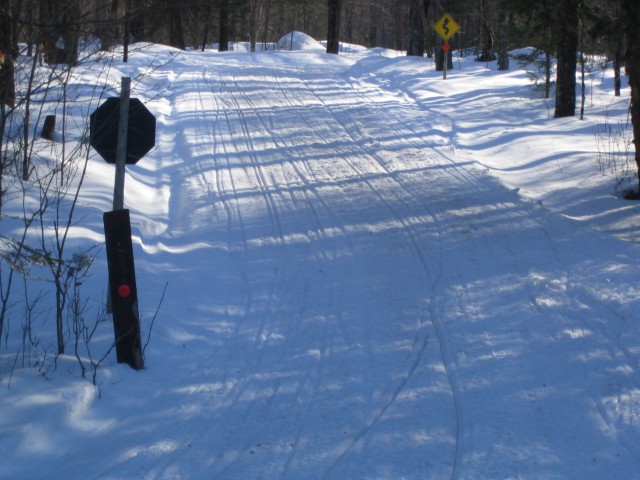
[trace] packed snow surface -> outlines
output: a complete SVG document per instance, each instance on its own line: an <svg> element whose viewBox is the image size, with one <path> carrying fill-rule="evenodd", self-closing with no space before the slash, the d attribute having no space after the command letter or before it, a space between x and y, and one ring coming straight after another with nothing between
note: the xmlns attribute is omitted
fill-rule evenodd
<svg viewBox="0 0 640 480"><path fill-rule="evenodd" d="M81 376L74 355L62 356L44 376L31 366L12 368L19 338L2 347L0 397L0 479L417 479L640 479L640 363L639 208L620 196L629 176L602 166L607 141L598 125L627 125L628 91L614 98L610 71L595 71L588 79L585 118L553 119L553 103L540 98L514 59L509 72L457 55L445 81L428 58L409 58L396 52L350 48L330 56L306 37L300 48L259 53L200 51L179 52L162 46L138 45L126 64L104 59L81 73L83 84L106 83L117 96L121 76L133 77L132 96L141 99L157 118L157 148L126 172L125 206L131 210L139 298L147 366L138 373L109 355L97 371L96 385ZM110 210L114 167L92 155L71 242L79 249L102 241L102 212ZM105 253L101 250L82 292L97 304L104 301L107 278ZM114 339L110 325L104 325L92 346L98 357Z"/></svg>

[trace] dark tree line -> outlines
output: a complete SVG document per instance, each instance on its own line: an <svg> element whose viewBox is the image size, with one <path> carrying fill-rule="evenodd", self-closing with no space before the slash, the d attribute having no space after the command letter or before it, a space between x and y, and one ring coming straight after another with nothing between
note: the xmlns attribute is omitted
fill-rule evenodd
<svg viewBox="0 0 640 480"><path fill-rule="evenodd" d="M452 48L476 56L478 61L498 60L499 68L508 69L508 50L521 47L533 47L547 57L547 89L550 93L552 57L557 60L555 116L559 117L576 115L576 71L578 52L605 54L613 61L619 95L620 72L626 72L631 83L632 114L635 136L640 135L640 55L639 50L640 0L403 0L83 0L0 0L0 94L4 105L11 107L15 101L12 60L17 53L18 44L27 44L31 54L40 55L46 63L74 65L78 60L78 41L83 38L97 38L105 50L116 44L140 41L163 43L180 49L204 47L217 43L220 51L228 49L231 42L249 42L253 51L259 44L270 45L292 30L302 31L318 39L327 39L327 52L338 54L341 42L403 50L414 56L435 56L437 68L442 69L445 59L441 41L433 31L433 25L445 12L451 14L461 26L460 30L451 41Z"/></svg>

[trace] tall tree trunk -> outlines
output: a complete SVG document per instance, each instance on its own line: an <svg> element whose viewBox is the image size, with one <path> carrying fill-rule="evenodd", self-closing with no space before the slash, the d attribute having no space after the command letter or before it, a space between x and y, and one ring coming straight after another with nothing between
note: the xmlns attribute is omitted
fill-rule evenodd
<svg viewBox="0 0 640 480"><path fill-rule="evenodd" d="M62 32L64 56L64 63L68 65L75 65L78 61L78 45L80 36L79 15L79 4L78 0L63 0L62 21Z"/></svg>
<svg viewBox="0 0 640 480"><path fill-rule="evenodd" d="M220 0L219 13L219 46L218 51L221 52L228 51L229 47L229 4L229 0Z"/></svg>
<svg viewBox="0 0 640 480"><path fill-rule="evenodd" d="M436 71L444 71L444 63L446 58L447 64L447 70L449 71L453 69L453 53L451 49L446 55L442 48L441 48L444 43L439 37L436 42L435 61Z"/></svg>
<svg viewBox="0 0 640 480"><path fill-rule="evenodd" d="M168 13L169 15L170 45L184 51L186 47L184 37L184 33L182 25L182 17L181 13L180 8L174 5L175 6L171 6Z"/></svg>
<svg viewBox="0 0 640 480"><path fill-rule="evenodd" d="M250 52L256 52L256 47L258 35L259 17L261 9L261 2L258 0L250 0L249 5L249 26L250 48Z"/></svg>
<svg viewBox="0 0 640 480"><path fill-rule="evenodd" d="M137 42L145 40L145 15L144 6L138 6L138 0L126 0L128 5L129 19L129 33L131 41Z"/></svg>
<svg viewBox="0 0 640 480"><path fill-rule="evenodd" d="M123 63L128 63L129 45L131 40L132 32L133 15L132 11L131 0L125 0L125 7L123 30Z"/></svg>
<svg viewBox="0 0 640 480"><path fill-rule="evenodd" d="M624 34L621 32L619 32L617 46L614 55L613 65L614 77L614 96L619 97L621 96L621 72L624 55Z"/></svg>
<svg viewBox="0 0 640 480"><path fill-rule="evenodd" d="M13 37L12 32L12 19L10 13L10 0L1 0L0 3L0 101L6 106L11 107L15 107L15 92L14 69L13 48L12 41Z"/></svg>
<svg viewBox="0 0 640 480"><path fill-rule="evenodd" d="M269 21L271 6L270 0L266 0L264 16L263 39L263 48L266 50L269 39L269 30L270 26Z"/></svg>
<svg viewBox="0 0 640 480"><path fill-rule="evenodd" d="M487 7L487 0L480 0L480 31L479 38L480 42L478 46L477 56L477 60L483 62L487 62L495 59L493 51L493 34L490 24L489 26Z"/></svg>
<svg viewBox="0 0 640 480"><path fill-rule="evenodd" d="M640 2L637 0L622 0L623 17L625 20L625 26L627 38L627 49L625 58L626 72L629 78L629 82L631 94L631 116L633 129L635 152L635 160L638 171L639 189L640 196L640 27L639 23L640 17Z"/></svg>
<svg viewBox="0 0 640 480"><path fill-rule="evenodd" d="M505 71L509 70L508 41L508 37L510 17L503 12L499 13L498 26L497 42L498 64L498 71Z"/></svg>
<svg viewBox="0 0 640 480"><path fill-rule="evenodd" d="M380 45L380 32L379 23L382 16L382 12L379 4L375 1L371 1L370 7L369 24L369 43L370 47L376 47Z"/></svg>
<svg viewBox="0 0 640 480"><path fill-rule="evenodd" d="M423 14L424 9L421 5L422 0L411 0L410 11L410 40L409 47L407 51L407 56L414 56L423 57L425 52L424 43L425 45Z"/></svg>
<svg viewBox="0 0 640 480"><path fill-rule="evenodd" d="M41 29L40 36L44 51L45 61L50 64L64 64L73 65L78 61L78 46L79 34L77 18L79 9L78 0L62 0L56 1L40 0L40 21Z"/></svg>
<svg viewBox="0 0 640 480"><path fill-rule="evenodd" d="M119 0L108 0L93 13L101 20L95 24L95 35L100 42L100 48L104 51L108 51L113 46L119 43L121 35L123 32L123 26L119 22L119 15L118 13L121 9ZM123 4L122 11L127 12L123 9L127 6Z"/></svg>
<svg viewBox="0 0 640 480"><path fill-rule="evenodd" d="M212 4L213 3L209 2L207 8L205 16L204 27L203 37L201 45L201 51L203 52L205 51L208 40L210 20L212 11Z"/></svg>
<svg viewBox="0 0 640 480"><path fill-rule="evenodd" d="M332 54L338 54L340 45L340 20L341 0L328 0L328 22L327 45L326 52Z"/></svg>
<svg viewBox="0 0 640 480"><path fill-rule="evenodd" d="M578 0L558 0L556 4L556 25L558 29L557 35L559 39L558 43L557 62L556 97L555 118L574 116L576 107L576 76L578 37Z"/></svg>
<svg viewBox="0 0 640 480"><path fill-rule="evenodd" d="M552 73L552 58L551 54L548 50L544 52L544 65L545 77L544 98L546 99L550 98L551 93Z"/></svg>

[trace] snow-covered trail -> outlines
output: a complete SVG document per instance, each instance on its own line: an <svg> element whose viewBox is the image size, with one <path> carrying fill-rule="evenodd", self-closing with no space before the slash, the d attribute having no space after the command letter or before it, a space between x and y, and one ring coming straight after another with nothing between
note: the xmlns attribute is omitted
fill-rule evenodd
<svg viewBox="0 0 640 480"><path fill-rule="evenodd" d="M345 473L366 466L372 475L383 468L390 450L407 459L405 475L429 468L435 475L449 477L455 459L457 422L455 400L433 320L432 296L442 274L440 231L424 195L441 195L451 181L440 156L431 147L447 143L433 126L434 116L380 90L351 85L341 65L319 77L311 65L229 65L227 61L174 80L174 118L184 122L181 138L174 140L185 161L166 168L172 182L167 229L156 241L184 245L201 242L211 246L199 251L201 272L191 272L194 279L210 278L210 282L198 282L187 305L207 304L206 313L190 312L186 316L214 333L216 346L206 360L215 368L215 392L207 392L206 429L166 465L166 473L186 465L209 464L212 478L299 478L315 471L318 478L343 478ZM195 385L212 382L212 372L194 371ZM194 441L222 446L218 452L193 448Z"/></svg>
<svg viewBox="0 0 640 480"><path fill-rule="evenodd" d="M175 454L157 466L154 475L171 477L177 472L207 471L202 478L375 478L392 468L394 478L494 478L500 472L532 478L558 478L577 470L592 478L611 474L612 461L638 465L631 438L616 429L617 420L638 406L632 390L621 389L613 400L608 382L638 381L637 358L616 344L623 331L609 333L600 323L624 324L624 319L601 304L591 291L601 269L624 270L624 258L595 266L571 262L599 243L596 235L523 201L452 147L453 123L437 109L428 109L378 76L352 78L343 64L317 66L306 63L235 63L231 57L175 80L172 119L184 123L175 145L183 160L168 167L171 189L167 230L157 241L194 246L201 272L190 272L195 281L183 322L198 322L210 348L188 379L177 380L203 410L192 418L201 428L176 418L186 437L178 440ZM579 440L594 429L602 431L585 444ZM586 337L596 352L586 353L580 345Z"/></svg>
<svg viewBox="0 0 640 480"><path fill-rule="evenodd" d="M170 282L146 355L146 371L136 373L124 366L99 370L100 402L90 384L69 393L84 392L57 431L29 433L25 438L64 437L57 449L42 447L43 462L14 469L28 478L261 479L630 479L640 471L640 355L631 302L639 246L614 240L524 199L494 178L461 108L459 90L470 106L479 98L472 85L460 86L452 76L446 93L439 77L418 61L371 56L358 59L310 53L220 54L186 52L146 75L144 84L157 86L158 149L128 173L127 194L132 210L139 295L149 303ZM153 190L153 214L134 206ZM482 109L475 109L473 123L483 125ZM20 448L8 452L19 459Z"/></svg>

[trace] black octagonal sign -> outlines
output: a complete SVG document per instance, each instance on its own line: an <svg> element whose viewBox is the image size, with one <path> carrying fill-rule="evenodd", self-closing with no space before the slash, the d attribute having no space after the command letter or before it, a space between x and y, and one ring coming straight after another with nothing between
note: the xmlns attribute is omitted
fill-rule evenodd
<svg viewBox="0 0 640 480"><path fill-rule="evenodd" d="M108 99L90 115L90 145L109 163L116 164L116 156L120 102L120 98L114 97ZM126 164L135 164L155 146L155 140L156 120L152 113L136 98L130 98L127 137Z"/></svg>

